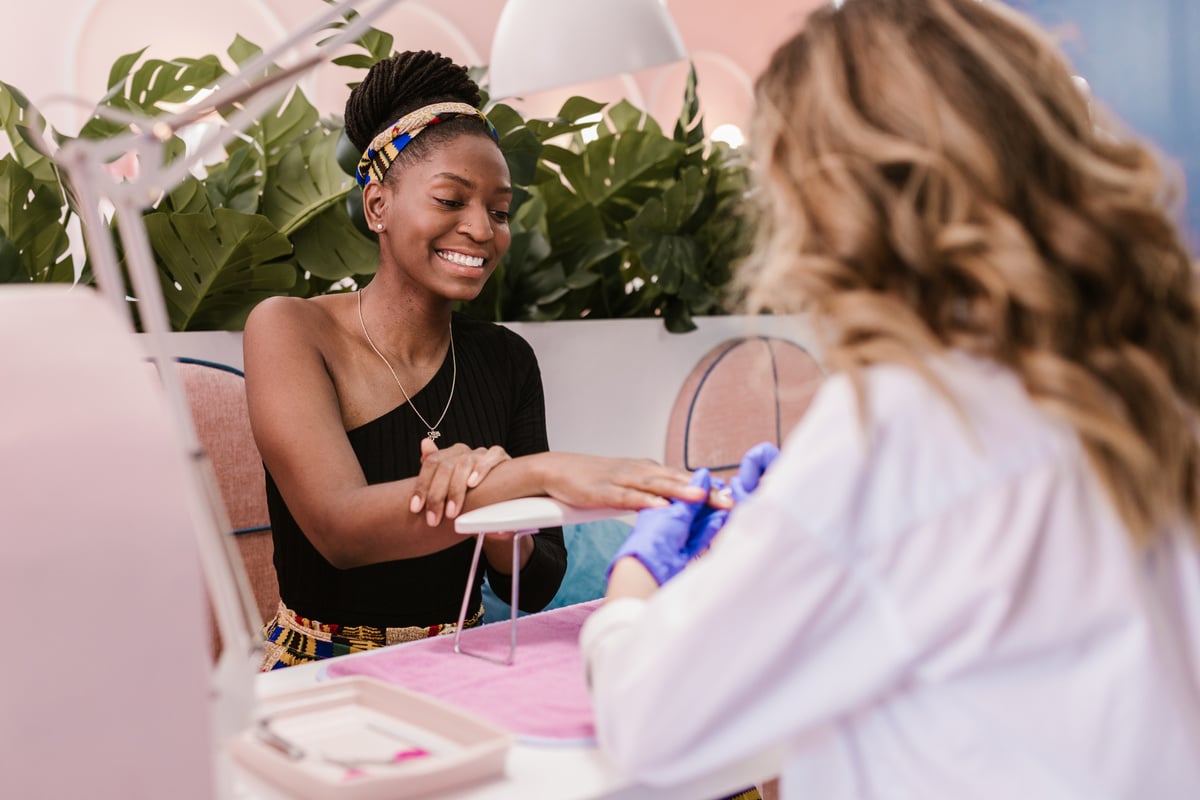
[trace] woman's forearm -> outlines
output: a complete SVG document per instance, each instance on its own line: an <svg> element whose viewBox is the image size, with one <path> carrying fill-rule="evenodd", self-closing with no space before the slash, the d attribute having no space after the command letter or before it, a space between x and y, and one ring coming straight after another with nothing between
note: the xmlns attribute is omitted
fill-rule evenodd
<svg viewBox="0 0 1200 800"><path fill-rule="evenodd" d="M613 600L621 598L647 598L654 594L659 587L653 576L636 558L626 557L618 560L611 572L606 593L606 600Z"/></svg>
<svg viewBox="0 0 1200 800"><path fill-rule="evenodd" d="M546 473L549 464L553 459L552 453L538 453L510 459L495 466L481 483L467 492L463 510L468 510L515 498L545 495L547 486Z"/></svg>
<svg viewBox="0 0 1200 800"><path fill-rule="evenodd" d="M334 566L342 569L431 554L463 541L461 535L454 532L454 519L443 514L432 527L424 510L412 511L416 478L363 486L346 492L340 500L329 503L321 516L304 527L307 536L320 553ZM494 468L480 485L467 491L464 510L518 497L542 494L541 453L510 460ZM485 539L485 549L492 564L511 570L511 546L501 540L489 544ZM532 546L528 539L523 539L521 565L527 562Z"/></svg>
<svg viewBox="0 0 1200 800"><path fill-rule="evenodd" d="M519 497L548 495L568 504L586 508L608 507L633 510L666 504L669 497L702 500L705 490L689 485L689 474L648 460L614 458L568 453L543 452L506 460L492 466L480 483L462 494L462 509L425 502L417 478L361 487L341 493L339 501L321 504L320 515L327 524L316 529L335 533L315 535L305 526L315 547L336 566L356 566L428 554L448 547L460 540L453 530L453 519L464 511Z"/></svg>

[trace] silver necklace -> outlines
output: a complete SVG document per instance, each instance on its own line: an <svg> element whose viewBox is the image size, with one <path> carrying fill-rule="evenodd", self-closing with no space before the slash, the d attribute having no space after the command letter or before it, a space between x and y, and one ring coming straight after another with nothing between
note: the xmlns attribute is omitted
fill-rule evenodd
<svg viewBox="0 0 1200 800"><path fill-rule="evenodd" d="M450 352L452 363L452 380L449 396L443 410L436 423L431 426L415 407L411 399L388 360L376 346L368 333L361 306L363 288L357 289L357 306L360 323L365 338L371 348L387 367L405 398L409 406L427 429L427 438L433 442L442 435L438 429L446 415L452 400L456 384L457 366L453 340L453 332L452 325L449 326L450 340Z"/></svg>

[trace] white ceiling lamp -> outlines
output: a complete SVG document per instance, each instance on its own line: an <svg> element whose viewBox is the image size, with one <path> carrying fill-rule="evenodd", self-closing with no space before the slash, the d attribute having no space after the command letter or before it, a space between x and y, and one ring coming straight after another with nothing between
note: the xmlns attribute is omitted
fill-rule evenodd
<svg viewBox="0 0 1200 800"><path fill-rule="evenodd" d="M627 73L686 59L687 55L681 36L662 0L508 0L497 23L491 51L489 74L489 92L493 98L513 97L557 87L578 84L604 77Z"/></svg>

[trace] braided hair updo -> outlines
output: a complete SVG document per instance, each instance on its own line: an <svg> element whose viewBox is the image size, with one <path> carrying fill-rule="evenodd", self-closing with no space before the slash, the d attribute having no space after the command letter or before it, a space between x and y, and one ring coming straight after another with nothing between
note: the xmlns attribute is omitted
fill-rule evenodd
<svg viewBox="0 0 1200 800"><path fill-rule="evenodd" d="M404 115L430 104L441 102L460 102L479 108L481 100L478 85L470 78L467 69L435 51L422 50L403 52L374 64L361 83L351 91L345 106L345 134L360 153L366 150L374 137ZM488 135L485 127L477 117L455 117L427 129L402 150L397 160L401 165L419 161L432 146L461 134Z"/></svg>

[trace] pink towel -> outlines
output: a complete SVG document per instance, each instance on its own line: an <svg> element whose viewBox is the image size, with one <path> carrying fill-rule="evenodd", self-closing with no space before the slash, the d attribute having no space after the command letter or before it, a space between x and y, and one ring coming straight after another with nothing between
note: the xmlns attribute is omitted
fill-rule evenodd
<svg viewBox="0 0 1200 800"><path fill-rule="evenodd" d="M479 715L515 733L519 738L564 741L590 741L594 739L592 708L584 681L578 638L582 623L602 601L596 600L519 618L515 662L508 667L453 652L453 635L432 638L329 664L326 676L367 675L425 694ZM510 634L508 620L464 631L460 640L463 649L501 658L507 654Z"/></svg>

